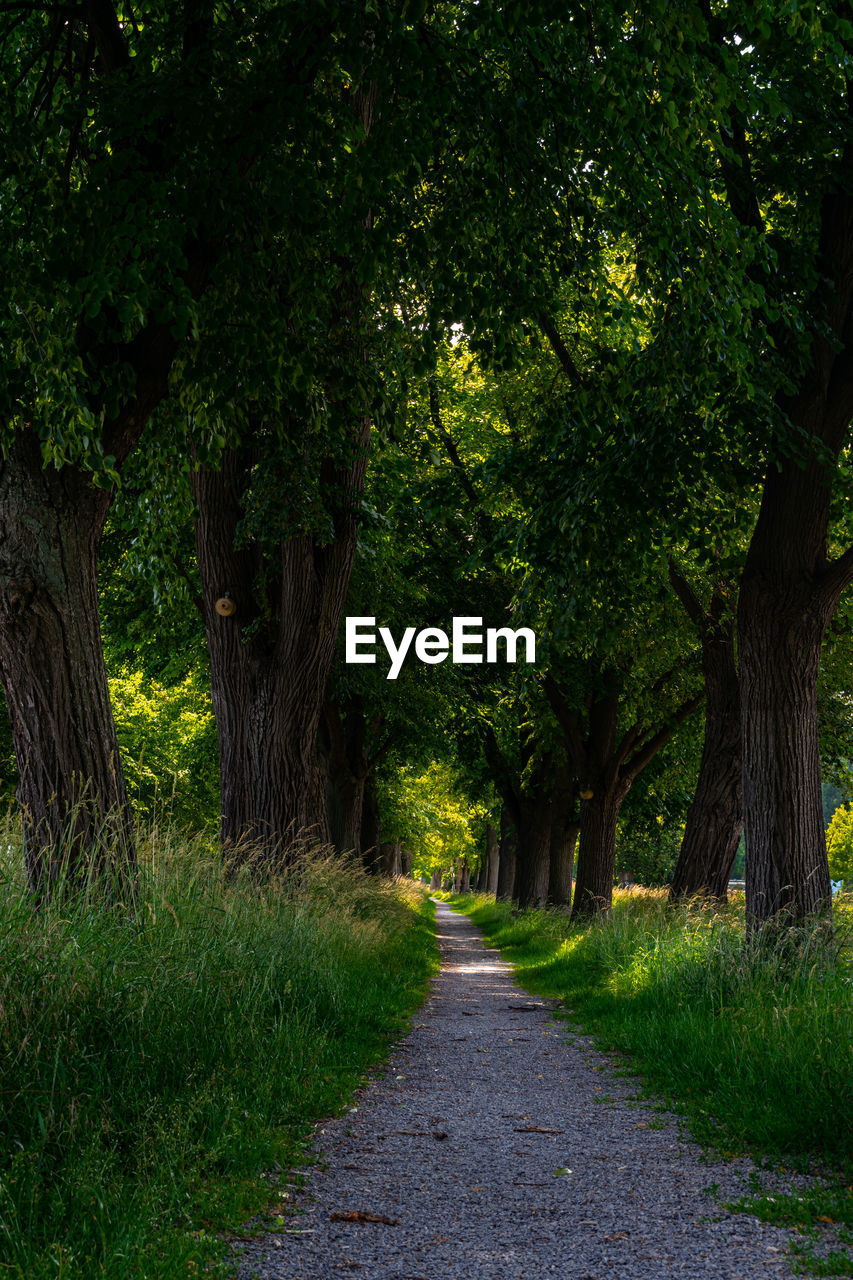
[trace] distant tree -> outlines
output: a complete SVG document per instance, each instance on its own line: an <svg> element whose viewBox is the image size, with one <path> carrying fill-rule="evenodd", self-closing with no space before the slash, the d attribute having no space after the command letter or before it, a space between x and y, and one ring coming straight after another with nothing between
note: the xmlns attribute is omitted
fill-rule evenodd
<svg viewBox="0 0 853 1280"><path fill-rule="evenodd" d="M853 805L845 804L836 809L827 831L827 842L830 876L849 885L853 880Z"/></svg>

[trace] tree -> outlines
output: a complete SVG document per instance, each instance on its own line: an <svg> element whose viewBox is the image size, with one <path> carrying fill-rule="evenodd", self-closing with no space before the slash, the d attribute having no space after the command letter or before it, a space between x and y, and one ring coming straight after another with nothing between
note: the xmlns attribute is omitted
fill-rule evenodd
<svg viewBox="0 0 853 1280"><path fill-rule="evenodd" d="M484 809L467 795L453 766L437 762L430 765L422 772L403 766L385 780L383 791L383 825L392 838L386 842L392 846L404 846L413 851L413 871L416 876L431 876L434 871L447 871L455 862L460 870L475 864L478 841L485 831Z"/></svg>
<svg viewBox="0 0 853 1280"><path fill-rule="evenodd" d="M827 842L830 874L833 878L848 884L853 878L853 808L849 804L840 806L836 811L827 830Z"/></svg>
<svg viewBox="0 0 853 1280"><path fill-rule="evenodd" d="M548 904L569 907L572 901L574 862L580 828L579 801L577 781L574 771L566 760L556 771L552 800L549 863Z"/></svg>
<svg viewBox="0 0 853 1280"><path fill-rule="evenodd" d="M673 587L698 633L702 650L702 663L705 691L705 726L704 743L695 795L686 819L684 835L671 886L672 900L701 894L725 902L732 865L740 843L743 827L741 727L739 685L734 642L734 619L730 605L730 594L720 582L714 585L708 609L703 609L697 596L673 562L669 572Z"/></svg>
<svg viewBox="0 0 853 1280"><path fill-rule="evenodd" d="M739 592L738 632L744 764L747 906L751 919L761 921L782 911L796 918L828 907L830 891L821 808L817 686L822 641L843 590L853 579L853 550L833 557L827 539L833 483L853 412L853 197L847 181L853 157L853 118L847 66L853 33L850 21L828 5L811 26L797 13L788 18L782 46L782 23L771 7L761 7L746 25L707 13L708 62L722 69L730 84L728 109L720 120L719 164L727 202L755 262L750 277L765 290L769 305L758 317L764 342L777 355L774 406L786 429L772 446L758 517L750 543ZM802 308L795 317L778 308L796 278ZM751 46L748 58L734 53L734 35ZM784 216L793 199L798 206L795 220ZM790 126L793 111L803 123L795 132Z"/></svg>
<svg viewBox="0 0 853 1280"><path fill-rule="evenodd" d="M3 452L0 470L0 672L12 723L31 886L47 893L58 876L113 875L132 893L133 836L99 633L96 582L98 548L118 477L157 407L168 394L175 357L193 337L198 305L212 278L228 274L234 245L247 221L248 176L274 151L284 186L300 186L295 171L283 172L284 138L304 132L313 104L311 89L322 65L334 62L328 18L299 3L266 4L250 19L226 5L137 6L128 20L107 0L95 0L78 10L38 4L5 15L2 33L4 112L0 145L11 160L3 172L1 246L8 305L3 310L3 346L10 354L3 391Z"/></svg>
<svg viewBox="0 0 853 1280"><path fill-rule="evenodd" d="M614 666L586 675L584 710L574 708L566 689L550 671L545 678L545 691L563 732L569 757L579 779L580 809L580 836L577 874L572 919L579 919L609 908L612 902L617 824L622 804L638 774L651 762L683 721L701 704L702 693L685 693L684 686L668 673L649 683L652 708L625 714L625 679ZM676 697L671 696L674 682Z"/></svg>
<svg viewBox="0 0 853 1280"><path fill-rule="evenodd" d="M517 728L517 741L507 740L502 749L492 728L487 729L486 755L498 790L514 830L515 839L512 861L514 881L511 891L505 884L503 891L517 899L521 907L544 906L548 898L550 885L554 776L554 761L550 752L542 749L541 742L528 724Z"/></svg>

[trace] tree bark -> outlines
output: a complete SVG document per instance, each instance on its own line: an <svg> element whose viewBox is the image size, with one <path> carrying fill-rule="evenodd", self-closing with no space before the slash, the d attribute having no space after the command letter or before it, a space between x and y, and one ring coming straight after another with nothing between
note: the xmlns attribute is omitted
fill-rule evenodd
<svg viewBox="0 0 853 1280"><path fill-rule="evenodd" d="M488 824L486 835L486 848L483 860L481 881L479 886L480 892L496 894L499 871L499 851L498 832L492 824Z"/></svg>
<svg viewBox="0 0 853 1280"><path fill-rule="evenodd" d="M196 544L203 589L203 609L211 660L213 701L219 739L223 846L239 856L250 849L265 860L286 858L288 844L296 838L330 843L324 781L318 764L317 738L336 639L356 550L359 504L363 492L371 424L364 392L351 386L359 381L348 367L345 377L332 376L326 394L347 425L320 464L317 476L330 533L299 532L286 540L236 544L256 448L250 433L239 454L226 449L219 471L199 470L192 477L197 509ZM350 364L365 369L368 355L362 332L367 299L365 286L357 281L357 264L344 255L337 260L333 336ZM371 82L348 87L353 116L367 136L372 126L377 87ZM215 602L228 596L237 609L223 618ZM308 435L308 424L294 424L296 438ZM298 477L286 476L282 482L298 483ZM362 226L372 225L369 212Z"/></svg>
<svg viewBox="0 0 853 1280"><path fill-rule="evenodd" d="M360 837L360 844L362 860L366 870L373 874L378 874L380 870L379 845L380 841L381 823L375 779L371 773L365 781L362 810L362 821Z"/></svg>
<svg viewBox="0 0 853 1280"><path fill-rule="evenodd" d="M513 900L515 891L517 834L507 810L503 809L501 813L501 828L499 852L499 866L496 890L496 897L500 900Z"/></svg>
<svg viewBox="0 0 853 1280"><path fill-rule="evenodd" d="M581 823L577 820L563 825L552 824L549 864L549 879L548 900L550 904L560 906L570 906L572 899L573 875L575 858Z"/></svg>
<svg viewBox="0 0 853 1280"><path fill-rule="evenodd" d="M614 875L616 830L619 811L628 788L612 783L602 782L589 798L582 798L580 808L580 839L578 849L578 865L571 919L576 921L611 909Z"/></svg>
<svg viewBox="0 0 853 1280"><path fill-rule="evenodd" d="M516 894L520 907L543 907L547 900L549 883L551 826L551 803L545 794L538 794L530 798L522 797L519 802L520 816L517 845Z"/></svg>
<svg viewBox="0 0 853 1280"><path fill-rule="evenodd" d="M552 804L552 817L549 862L548 902L553 905L566 906L571 905L574 862L580 825L577 807L577 784L571 767L566 764L558 767Z"/></svg>
<svg viewBox="0 0 853 1280"><path fill-rule="evenodd" d="M702 652L706 699L704 743L695 795L687 815L683 840L670 891L671 900L701 895L725 902L731 869L739 844L743 828L742 761L739 681L734 650L733 623L711 624L704 631Z"/></svg>
<svg viewBox="0 0 853 1280"><path fill-rule="evenodd" d="M831 912L831 894L822 815L816 696L822 638L843 590L853 581L853 548L831 561L826 540L840 457L848 442L853 408L853 196L849 183L853 152L849 136L853 98L846 92L846 140L827 165L817 165L814 185L803 197L816 193L813 243L799 246L812 260L797 264L795 281L813 280L804 315L812 334L806 360L801 341L781 320L767 320L768 338L787 364L775 402L795 429L787 447L769 458L758 518L750 542L740 584L737 627L740 677L747 919L750 929L779 914L789 921ZM734 109L718 135L738 152L719 155L730 210L752 236L767 234L746 132ZM764 289L768 282L760 267L747 271ZM771 282L790 296L790 281Z"/></svg>
<svg viewBox="0 0 853 1280"><path fill-rule="evenodd" d="M747 915L754 924L783 912L794 919L830 910L831 894L822 810L817 708L817 682L822 640L829 617L815 606L814 592L797 591L792 581L772 581L756 571L755 558L748 559L741 590L738 627L741 683Z"/></svg>
<svg viewBox="0 0 853 1280"><path fill-rule="evenodd" d="M567 755L578 779L581 801L577 875L571 919L577 920L611 908L615 867L615 847L616 827L620 808L635 778L670 739L677 728L700 704L701 696L690 697L675 708L665 723L651 733L638 721L620 736L617 732L620 707L621 687L618 675L612 672L601 672L598 679L602 690L597 697L587 699L587 734L581 732L578 715L567 701L553 676L549 673L544 682L545 691L564 734ZM657 682L657 691L663 688L673 672Z"/></svg>
<svg viewBox="0 0 853 1280"><path fill-rule="evenodd" d="M497 896L498 885L500 873L501 849L497 831L490 827L493 833L493 841L490 847L488 873L485 889L490 895Z"/></svg>
<svg viewBox="0 0 853 1280"><path fill-rule="evenodd" d="M360 708L349 709L343 717L337 703L327 697L320 723L320 742L325 772L326 806L331 842L339 853L352 852L361 857L361 831L367 763L365 755L365 740L366 726Z"/></svg>
<svg viewBox="0 0 853 1280"><path fill-rule="evenodd" d="M203 611L211 663L212 695L219 739L222 843L232 856L282 860L296 838L329 843L330 835L317 749L317 736L334 646L355 551L356 531L352 502L363 485L369 427L363 421L352 463L335 473L338 506L335 541L321 547L306 533L273 547L236 544L253 458L251 451L225 451L219 471L201 469L192 476L197 509L196 546L202 584ZM263 570L275 573L274 604L266 604L273 592ZM216 603L228 599L234 612L223 617Z"/></svg>
<svg viewBox="0 0 853 1280"><path fill-rule="evenodd" d="M381 873L387 878L396 879L401 875L401 845L399 841L385 841L380 844Z"/></svg>
<svg viewBox="0 0 853 1280"><path fill-rule="evenodd" d="M430 890L433 891L440 890L442 883L442 871L434 871L431 873L430 884Z"/></svg>
<svg viewBox="0 0 853 1280"><path fill-rule="evenodd" d="M109 493L94 488L83 474L72 468L43 468L39 443L29 431L17 433L0 465L0 671L8 707L19 777L18 794L23 814L28 883L36 896L48 896L60 881L74 889L90 878L126 900L133 893L135 858L133 831L102 652L97 599L97 555L109 504Z"/></svg>
<svg viewBox="0 0 853 1280"><path fill-rule="evenodd" d="M385 719L384 715L374 715L368 724L361 696L353 695L342 706L335 697L326 697L320 723L320 749L326 776L326 805L331 841L339 853L354 852L360 857L362 852L362 823L367 779L393 745L393 736L388 734L380 746L376 741Z"/></svg>

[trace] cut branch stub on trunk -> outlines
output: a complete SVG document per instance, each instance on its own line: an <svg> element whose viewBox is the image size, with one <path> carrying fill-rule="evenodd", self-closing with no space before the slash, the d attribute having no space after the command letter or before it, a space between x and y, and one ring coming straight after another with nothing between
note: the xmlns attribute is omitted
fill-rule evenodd
<svg viewBox="0 0 853 1280"><path fill-rule="evenodd" d="M224 452L219 470L201 469L192 476L197 509L196 545L203 590L205 624L211 661L212 693L219 743L223 844L241 858L253 851L278 860L290 841L312 837L324 844L329 842L328 812L316 746L325 692L354 554L356 534L354 501L363 483L369 427L364 421L349 466L329 468L337 484L338 509L334 542L319 546L311 534L299 534L276 544L237 544L255 460L252 446ZM226 594L236 606L233 615L223 616L215 606Z"/></svg>

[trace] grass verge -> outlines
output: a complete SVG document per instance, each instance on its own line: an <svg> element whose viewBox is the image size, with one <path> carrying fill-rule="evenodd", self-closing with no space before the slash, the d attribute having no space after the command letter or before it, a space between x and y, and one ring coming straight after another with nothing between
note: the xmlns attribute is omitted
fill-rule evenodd
<svg viewBox="0 0 853 1280"><path fill-rule="evenodd" d="M264 887L246 877L229 880L204 842L170 840L160 835L143 843L140 910L136 921L92 904L66 902L36 913L23 891L14 847L0 886L0 1276L38 1280L163 1280L195 1274L227 1275L226 1244L215 1235L268 1207L275 1193L262 1173L297 1161L312 1121L339 1108L421 1001L437 961L431 903L414 885L387 886L338 861L318 859Z"/></svg>
<svg viewBox="0 0 853 1280"><path fill-rule="evenodd" d="M564 911L514 911L510 905L479 894L450 897L453 908L465 912L512 964L518 981L532 993L559 998L601 1048L629 1054L648 1088L664 1094L688 1118L694 1137L727 1153L742 1152L822 1174L828 1184L807 1197L779 1197L767 1203L751 1200L749 1207L818 1235L822 1223L840 1231L842 1239L853 1226L853 968L851 961L849 904L840 906L835 943L828 945L822 933L805 931L781 946L770 941L746 947L742 911L737 905L721 910L697 907L670 908L661 892L617 892L611 916L572 928ZM847 1250L834 1259L807 1258L808 1250L799 1263L827 1276L852 1274Z"/></svg>

